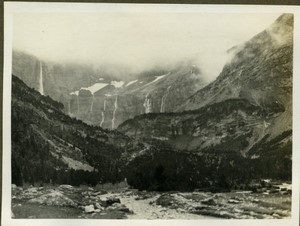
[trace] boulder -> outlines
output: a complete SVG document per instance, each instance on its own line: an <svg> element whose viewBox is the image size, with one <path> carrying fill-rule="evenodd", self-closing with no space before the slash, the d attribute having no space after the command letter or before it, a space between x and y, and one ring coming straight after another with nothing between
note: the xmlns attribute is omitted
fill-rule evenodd
<svg viewBox="0 0 300 226"><path fill-rule="evenodd" d="M115 203L121 203L120 199L116 197L108 197L104 199L100 199L100 204L105 207L107 207L113 205Z"/></svg>
<svg viewBox="0 0 300 226"><path fill-rule="evenodd" d="M84 209L85 213L91 213L95 212L94 205L87 205L89 206L85 206Z"/></svg>
<svg viewBox="0 0 300 226"><path fill-rule="evenodd" d="M61 186L60 184L59 189L66 189L70 190L73 189L73 186L65 184L62 185Z"/></svg>
<svg viewBox="0 0 300 226"><path fill-rule="evenodd" d="M213 198L208 198L206 199L201 201L202 204L209 205L216 205L216 203Z"/></svg>
<svg viewBox="0 0 300 226"><path fill-rule="evenodd" d="M114 204L108 207L107 210L114 211L119 211L127 213L132 213L132 211L130 211L130 209L124 205L119 203L114 203Z"/></svg>
<svg viewBox="0 0 300 226"><path fill-rule="evenodd" d="M233 204L237 204L241 202L238 200L233 199L229 199L228 202L229 203Z"/></svg>
<svg viewBox="0 0 300 226"><path fill-rule="evenodd" d="M25 193L37 193L38 192L38 188L34 187L32 187L28 188L26 191L25 189Z"/></svg>
<svg viewBox="0 0 300 226"><path fill-rule="evenodd" d="M104 210L104 208L98 203L94 203L94 205L95 209Z"/></svg>

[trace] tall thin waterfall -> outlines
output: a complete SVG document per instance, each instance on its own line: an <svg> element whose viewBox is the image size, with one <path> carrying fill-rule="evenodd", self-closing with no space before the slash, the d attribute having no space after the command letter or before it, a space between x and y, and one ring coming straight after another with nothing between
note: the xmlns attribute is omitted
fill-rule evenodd
<svg viewBox="0 0 300 226"><path fill-rule="evenodd" d="M93 108L94 102L94 95L92 95L92 102L90 107L89 116L90 120L91 120Z"/></svg>
<svg viewBox="0 0 300 226"><path fill-rule="evenodd" d="M116 128L115 127L115 116L118 106L118 95L116 95L116 98L114 104L114 109L112 119L112 129Z"/></svg>
<svg viewBox="0 0 300 226"><path fill-rule="evenodd" d="M101 128L103 124L105 119L105 114L104 113L106 109L106 99L104 99L103 106L103 111L101 113L101 119L100 126Z"/></svg>
<svg viewBox="0 0 300 226"><path fill-rule="evenodd" d="M106 99L104 99L104 108L103 108L105 112L106 108Z"/></svg>
<svg viewBox="0 0 300 226"><path fill-rule="evenodd" d="M77 97L77 118L79 115L79 94Z"/></svg>
<svg viewBox="0 0 300 226"><path fill-rule="evenodd" d="M71 115L71 112L70 107L71 109L70 105L70 101L68 101L68 115Z"/></svg>
<svg viewBox="0 0 300 226"><path fill-rule="evenodd" d="M169 91L171 87L172 86L169 86L166 91L165 95L163 95L161 102L161 107L160 111L161 113L165 111L165 101L169 93Z"/></svg>
<svg viewBox="0 0 300 226"><path fill-rule="evenodd" d="M39 91L41 95L44 95L43 79L43 69L41 61L40 62L40 68L39 83Z"/></svg>
<svg viewBox="0 0 300 226"><path fill-rule="evenodd" d="M151 113L151 109L152 111L151 106L152 108L151 103L151 99L149 98L148 97L150 93L149 91L145 97L145 100L143 105L145 109L145 113Z"/></svg>
<svg viewBox="0 0 300 226"><path fill-rule="evenodd" d="M92 101L90 109L90 114L93 110L94 100L94 94L92 97Z"/></svg>
<svg viewBox="0 0 300 226"><path fill-rule="evenodd" d="M101 115L102 118L101 119L100 126L101 128L104 122L105 118L104 112L102 110Z"/></svg>

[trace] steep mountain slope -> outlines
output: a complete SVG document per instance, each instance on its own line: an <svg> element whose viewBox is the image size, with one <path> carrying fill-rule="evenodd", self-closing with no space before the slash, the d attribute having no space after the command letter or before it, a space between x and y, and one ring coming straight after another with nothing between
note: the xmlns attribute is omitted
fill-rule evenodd
<svg viewBox="0 0 300 226"><path fill-rule="evenodd" d="M38 92L33 89L28 87L17 77L12 76L12 155L13 183L20 184L24 182L35 183L39 181L44 182L80 184L78 183L94 183L107 181L112 182L124 179L124 175L122 175L122 168L127 157L133 152L139 150L138 144L128 137L116 131L110 132L97 127L89 126L79 120L71 118L63 113L63 105L46 96L43 96Z"/></svg>
<svg viewBox="0 0 300 226"><path fill-rule="evenodd" d="M224 66L223 70L216 80L190 97L183 105L178 108L179 111L197 109L205 105L225 101L223 100L234 98L243 98L249 100L251 103L262 107L268 111L274 105L282 105L285 109L282 115L276 118L269 128L267 132L272 134L272 138L287 129L291 129L292 97L292 83L293 61L293 14L283 14L267 29L255 36L250 40L242 45L234 49L236 52L232 60Z"/></svg>
<svg viewBox="0 0 300 226"><path fill-rule="evenodd" d="M94 185L98 183L109 182L113 183L128 178L128 183L136 188L154 190L192 190L196 188L218 187L213 189L229 190L229 186L234 185L244 177L244 182L250 179L239 164L243 161L238 153L226 153L215 155L207 154L199 155L195 153L178 151L165 143L158 140L147 140L140 142L134 140L116 131L103 130L102 128L88 125L63 113L63 105L26 86L19 78L12 76L12 182L18 185L29 183L36 185L43 183L68 184L74 185L87 184ZM227 165L231 161L235 161L238 165ZM232 174L238 168L241 173ZM148 167L141 172L141 166ZM224 180L225 174L230 184ZM213 174L212 169L217 169Z"/></svg>
<svg viewBox="0 0 300 226"><path fill-rule="evenodd" d="M292 130L292 100L293 28L293 15L285 14L278 18L270 28L254 37L239 48L231 62L225 66L221 74L216 80L193 95L180 107L177 113L145 114L134 118L125 122L118 127L119 131L136 138L162 140L183 151L187 150L200 154L204 152L214 154L226 152L240 153L254 163L261 175L271 176L283 174L285 178L291 178Z"/></svg>

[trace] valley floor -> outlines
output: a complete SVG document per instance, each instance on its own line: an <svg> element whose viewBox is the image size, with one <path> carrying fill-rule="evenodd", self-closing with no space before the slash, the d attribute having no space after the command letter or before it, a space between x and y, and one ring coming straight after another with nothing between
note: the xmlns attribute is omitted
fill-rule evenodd
<svg viewBox="0 0 300 226"><path fill-rule="evenodd" d="M194 192L153 192L139 191L131 189L123 189L107 191L89 187L73 187L69 185L24 188L13 185L12 192L12 218L81 218L104 219L194 219L221 218L234 219L272 219L289 218L291 213L291 193L287 192L285 188L280 188L275 192L275 190L268 190L264 192L255 193L244 191L234 191L226 193Z"/></svg>

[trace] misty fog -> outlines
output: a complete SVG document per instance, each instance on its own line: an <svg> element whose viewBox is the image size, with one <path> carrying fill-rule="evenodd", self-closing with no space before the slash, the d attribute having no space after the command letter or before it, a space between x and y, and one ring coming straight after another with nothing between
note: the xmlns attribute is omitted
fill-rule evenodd
<svg viewBox="0 0 300 226"><path fill-rule="evenodd" d="M96 69L104 68L114 74L123 73L136 73L156 67L171 68L179 64L188 62L197 65L208 80L212 80L218 75L225 63L231 57L225 52L230 48L242 43L266 28L275 21L279 14L215 14L193 13L65 13L19 13L14 15L13 49L29 53L43 60L64 63L68 62L91 65Z"/></svg>

